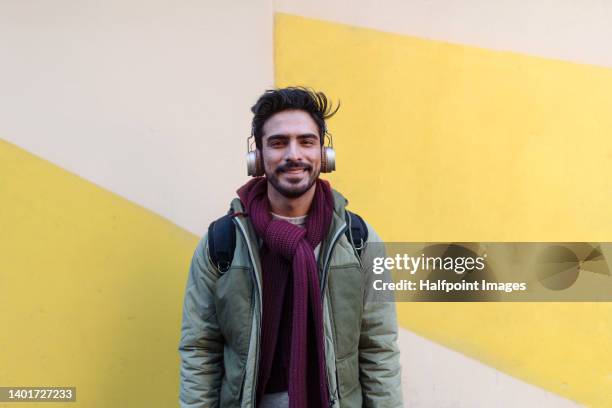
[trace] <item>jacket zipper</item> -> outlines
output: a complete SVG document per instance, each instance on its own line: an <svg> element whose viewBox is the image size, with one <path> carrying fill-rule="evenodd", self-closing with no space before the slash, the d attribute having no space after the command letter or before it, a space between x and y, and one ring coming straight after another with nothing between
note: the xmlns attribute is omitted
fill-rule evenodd
<svg viewBox="0 0 612 408"><path fill-rule="evenodd" d="M333 238L324 262L321 286L321 298L323 302L324 300L325 292L328 272L329 270L329 264L331 259L331 255L339 239L346 230L347 226L346 224L337 231ZM329 407L332 408L336 401L336 395L339 385L337 371L337 367L335 371L336 383L336 389L333 394L330 388L330 383L328 378L327 384L328 382L329 402Z"/></svg>
<svg viewBox="0 0 612 408"><path fill-rule="evenodd" d="M259 281L257 267L253 254L253 250L244 228L240 221L236 220L234 221L238 226L243 236L248 248L251 261L253 265L253 276L257 286L258 291L260 308L261 308L262 297L262 293L261 282ZM257 332L256 343L255 368L253 373L252 392L251 399L252 407L255 407L256 403L255 399L257 394L256 389L257 383L258 371L260 348L259 339L261 332L261 309L260 311L260 319Z"/></svg>
<svg viewBox="0 0 612 408"><path fill-rule="evenodd" d="M347 226L346 224L337 231L332 240L329 251L326 254L326 258L323 267L323 272L321 286L321 295L323 297L326 286L327 277L329 266L330 259L334 248L342 234L346 231Z"/></svg>

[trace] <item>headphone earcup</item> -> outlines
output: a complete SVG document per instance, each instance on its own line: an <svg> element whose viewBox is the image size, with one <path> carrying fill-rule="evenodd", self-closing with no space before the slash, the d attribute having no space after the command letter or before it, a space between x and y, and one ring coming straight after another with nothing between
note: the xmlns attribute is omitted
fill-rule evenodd
<svg viewBox="0 0 612 408"><path fill-rule="evenodd" d="M336 170L335 156L336 157L334 149L330 147L324 147L322 151L322 155L321 172L326 173L330 173Z"/></svg>
<svg viewBox="0 0 612 408"><path fill-rule="evenodd" d="M257 150L252 150L247 153L247 172L249 176L258 177L264 174L262 163L260 155L259 150L255 149Z"/></svg>

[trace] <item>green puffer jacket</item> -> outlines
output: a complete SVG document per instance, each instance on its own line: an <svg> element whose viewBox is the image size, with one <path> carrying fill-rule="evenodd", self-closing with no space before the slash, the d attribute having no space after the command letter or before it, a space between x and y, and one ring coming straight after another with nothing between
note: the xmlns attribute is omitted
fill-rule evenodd
<svg viewBox="0 0 612 408"><path fill-rule="evenodd" d="M179 349L181 359L180 380L180 403L182 407L223 408L254 408L260 345L261 299L261 269L258 250L261 243L247 217L238 216L234 218L237 227L236 248L232 264L228 271L221 273L210 262L206 235L200 242L192 260L185 296L181 339ZM362 265L371 264L373 257L385 255L381 245L366 245L361 254L361 260L345 235L345 207L348 201L339 193L334 191L335 208L330 231L321 245L318 262L323 301L325 353L330 404L334 408L357 407L396 408L402 406L396 315L394 303L366 302L367 291L372 290L373 273L366 273ZM243 212L242 203L235 198L231 205L234 212ZM369 242L381 241L368 224Z"/></svg>

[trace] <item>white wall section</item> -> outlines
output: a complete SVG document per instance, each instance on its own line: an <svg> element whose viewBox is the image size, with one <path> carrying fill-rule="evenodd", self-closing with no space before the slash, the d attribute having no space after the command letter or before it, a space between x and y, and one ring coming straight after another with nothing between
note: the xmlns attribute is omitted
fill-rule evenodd
<svg viewBox="0 0 612 408"><path fill-rule="evenodd" d="M488 408L492 407L503 408L530 407L549 408L573 408L582 406L574 402L566 399L535 386L512 377L477 361L417 335L400 327L398 343L401 351L402 385L404 396L404 406L412 408L447 407L464 408Z"/></svg>
<svg viewBox="0 0 612 408"><path fill-rule="evenodd" d="M235 189L246 180L245 146L250 130L250 107L263 90L273 85L272 53L273 15L270 2L264 0L223 3L208 1L77 1L73 0L31 1L4 0L0 4L0 137L141 205L200 235L212 219L226 212Z"/></svg>
<svg viewBox="0 0 612 408"><path fill-rule="evenodd" d="M612 49L609 44L612 33L612 2L599 0L574 1L570 0L547 0L531 1L527 0L505 1L470 0L387 0L380 2L368 0L314 0L310 1L290 0L274 0L276 11L374 29L388 32L500 50L511 51L538 56L590 64L612 67Z"/></svg>

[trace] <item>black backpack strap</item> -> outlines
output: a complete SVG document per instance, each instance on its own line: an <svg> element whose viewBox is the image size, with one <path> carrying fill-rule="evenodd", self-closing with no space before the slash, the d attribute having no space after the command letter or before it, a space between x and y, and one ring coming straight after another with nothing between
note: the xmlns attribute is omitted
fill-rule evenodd
<svg viewBox="0 0 612 408"><path fill-rule="evenodd" d="M368 239L368 231L367 226L364 220L358 215L354 213L347 210L345 211L346 221L350 228L347 228L346 233L347 238L352 245L353 245L359 256L361 256L361 252L365 246Z"/></svg>
<svg viewBox="0 0 612 408"><path fill-rule="evenodd" d="M236 242L236 232L232 213L229 213L210 224L208 230L208 243L210 258L212 262L221 273L226 272L230 267L233 259Z"/></svg>

